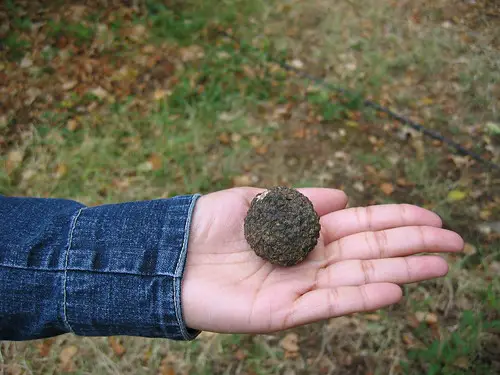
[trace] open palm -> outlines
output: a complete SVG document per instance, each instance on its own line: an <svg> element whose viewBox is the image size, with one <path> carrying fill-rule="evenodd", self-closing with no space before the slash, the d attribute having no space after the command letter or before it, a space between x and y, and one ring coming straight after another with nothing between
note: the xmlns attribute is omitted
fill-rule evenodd
<svg viewBox="0 0 500 375"><path fill-rule="evenodd" d="M347 198L343 192L332 189L299 189L312 201L321 223L321 234L317 246L301 264L286 268L273 265L259 257L251 250L244 237L243 223L251 201L263 189L249 188L235 188L202 196L197 203L193 217L185 272L182 283L182 302L185 321L190 328L220 332L258 333L276 331L324 319L356 312L373 310L398 302L403 295L399 285L442 276L448 272L448 265L441 257L428 255L414 256L424 252L446 252L461 251L464 241L455 233L441 228L441 220L436 214L419 207L408 205L387 205L345 209Z"/></svg>

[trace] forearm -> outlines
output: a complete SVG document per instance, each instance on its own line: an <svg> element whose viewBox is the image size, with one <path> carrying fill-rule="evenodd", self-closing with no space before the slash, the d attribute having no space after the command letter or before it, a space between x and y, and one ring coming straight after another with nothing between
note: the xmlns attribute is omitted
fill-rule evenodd
<svg viewBox="0 0 500 375"><path fill-rule="evenodd" d="M197 196L184 196L170 199L87 207L73 201L44 199L0 197L0 338L14 340L33 339L71 332L81 335L131 335L180 339L191 339L198 333L187 329L183 321L180 297L180 288L186 254L191 215Z"/></svg>

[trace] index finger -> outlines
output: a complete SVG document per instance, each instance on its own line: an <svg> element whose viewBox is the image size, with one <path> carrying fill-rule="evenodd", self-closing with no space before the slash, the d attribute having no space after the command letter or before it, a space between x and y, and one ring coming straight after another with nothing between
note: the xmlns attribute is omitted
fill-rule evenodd
<svg viewBox="0 0 500 375"><path fill-rule="evenodd" d="M430 211L420 207L407 204L391 204L387 205L383 205L363 207L356 207L330 213L320 218L326 245L343 237L350 235L367 231L377 231L406 226L425 226L442 227L442 221L438 215Z"/></svg>

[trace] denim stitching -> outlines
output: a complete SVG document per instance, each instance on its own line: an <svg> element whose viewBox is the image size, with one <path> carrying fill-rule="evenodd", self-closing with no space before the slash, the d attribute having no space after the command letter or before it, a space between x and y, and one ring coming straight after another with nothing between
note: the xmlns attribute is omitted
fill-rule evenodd
<svg viewBox="0 0 500 375"><path fill-rule="evenodd" d="M72 245L73 235L76 225L78 219L83 210L87 208L85 207L80 208L76 215L73 217L70 230L67 247L65 261L64 275L63 290L63 316L64 322L70 332L74 332L69 323L67 316L67 276L69 257L69 253Z"/></svg>
<svg viewBox="0 0 500 375"><path fill-rule="evenodd" d="M182 247L177 264L175 272L174 285L174 302L176 318L178 323L181 334L184 339L189 340L193 338L193 335L189 334L185 325L181 305L181 280L187 256L187 250L192 216L196 202L201 195L196 193L193 197L189 208L184 230L184 237Z"/></svg>

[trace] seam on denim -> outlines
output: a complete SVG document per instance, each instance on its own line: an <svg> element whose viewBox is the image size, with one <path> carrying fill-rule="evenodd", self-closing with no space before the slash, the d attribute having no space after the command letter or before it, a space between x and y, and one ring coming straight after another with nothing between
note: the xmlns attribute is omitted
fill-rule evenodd
<svg viewBox="0 0 500 375"><path fill-rule="evenodd" d="M187 215L184 231L184 235L182 247L179 256L175 272L174 285L174 307L179 329L183 339L188 340L193 339L193 335L189 334L183 318L181 302L181 281L187 257L187 250L190 232L191 220L195 205L198 199L201 195L196 193L192 198L192 200Z"/></svg>
<svg viewBox="0 0 500 375"><path fill-rule="evenodd" d="M0 264L0 268L7 268L14 269L35 271L54 272L65 272L65 271L90 273L116 275L128 275L146 277L155 277L159 276L166 277L175 277L175 274L165 273L140 273L136 272L116 271L103 271L88 269L71 268L63 269L58 268L54 269L41 268L31 267L25 267L21 266L4 264Z"/></svg>
<svg viewBox="0 0 500 375"><path fill-rule="evenodd" d="M68 270L69 254L71 247L73 238L73 234L76 227L77 220L82 212L87 207L84 207L79 209L72 219L70 230L67 247L66 252L64 273L63 292L63 316L64 322L70 332L74 333L73 329L69 323L67 315L67 278Z"/></svg>

